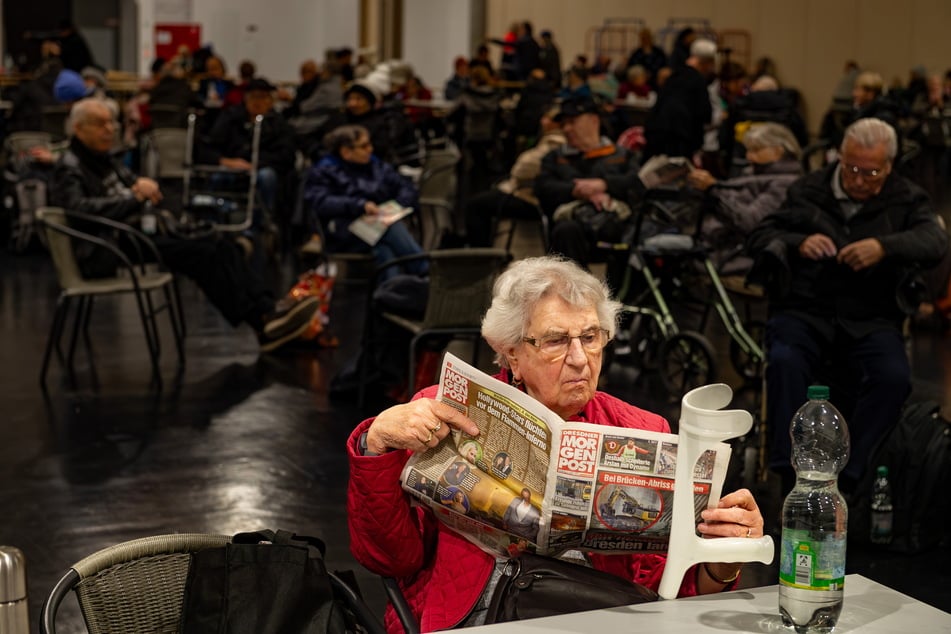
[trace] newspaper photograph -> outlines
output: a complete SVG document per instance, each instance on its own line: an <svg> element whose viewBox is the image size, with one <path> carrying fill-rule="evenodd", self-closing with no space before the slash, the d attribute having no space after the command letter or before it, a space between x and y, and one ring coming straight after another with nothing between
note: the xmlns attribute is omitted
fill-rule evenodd
<svg viewBox="0 0 951 634"><path fill-rule="evenodd" d="M488 375L447 353L442 364L437 399L458 409L479 426L477 438L455 431L435 447L412 456L402 472L403 487L420 503L429 506L443 523L490 553L510 555L523 549L548 555L575 548L604 552L666 551L672 518L677 435L589 423L567 422L523 392ZM697 514L720 498L731 447L720 443L700 456L694 470L694 505Z"/></svg>

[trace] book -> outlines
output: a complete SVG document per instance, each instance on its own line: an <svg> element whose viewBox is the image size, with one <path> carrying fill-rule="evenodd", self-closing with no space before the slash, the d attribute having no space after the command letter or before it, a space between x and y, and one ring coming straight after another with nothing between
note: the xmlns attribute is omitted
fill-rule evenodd
<svg viewBox="0 0 951 634"><path fill-rule="evenodd" d="M375 246L389 226L414 212L412 207L404 207L394 200L391 200L378 205L380 211L379 215L363 215L352 222L348 227L350 232L371 246Z"/></svg>
<svg viewBox="0 0 951 634"><path fill-rule="evenodd" d="M427 452L412 454L401 475L402 487L420 503L431 507L439 520L486 551L498 555L511 555L523 549L549 556L572 548L609 553L666 552L673 516L673 500L678 435L643 430L563 420L527 394L488 375L447 353L443 361L437 399L458 409L479 426L479 437L470 437L456 430ZM720 498L731 451L728 444L719 443L702 454L693 471L695 516Z"/></svg>

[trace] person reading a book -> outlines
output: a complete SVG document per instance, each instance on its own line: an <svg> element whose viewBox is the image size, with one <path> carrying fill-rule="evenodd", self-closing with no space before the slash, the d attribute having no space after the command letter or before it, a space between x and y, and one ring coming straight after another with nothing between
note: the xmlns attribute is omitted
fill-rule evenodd
<svg viewBox="0 0 951 634"><path fill-rule="evenodd" d="M386 211L393 208L413 208L417 206L418 194L414 185L392 166L375 156L367 129L358 125L343 125L326 134L324 142L330 153L308 171L305 182L304 199L314 221L322 224L329 248L341 252L372 253L377 264L382 264L394 258L422 253L421 248L402 221L392 222L372 246L350 231L350 225L359 218L369 221L388 222ZM422 260L406 264L405 269L407 273L422 275L429 269L427 263ZM384 275L393 276L400 272L392 266Z"/></svg>
<svg viewBox="0 0 951 634"><path fill-rule="evenodd" d="M435 400L436 386L420 391L411 402L392 407L356 426L347 443L349 457L348 520L352 551L356 559L375 574L396 578L423 632L483 624L494 585L502 573L506 559L488 554L439 521L429 509L411 504L400 483L401 470L412 453L428 451L454 431L474 438L480 433L476 424L453 407ZM615 333L620 304L611 299L607 285L576 264L557 256L523 259L512 264L496 281L491 305L482 321L482 335L495 352L501 369L495 377L519 388L566 420L663 432L671 431L666 419L596 390L605 346ZM703 510L697 529L704 537L761 537L764 520L751 493L744 489L724 495L714 508ZM666 556L655 553L610 555L573 552L595 568L658 589ZM739 573L739 564L709 562L697 565L685 575L679 594L683 596L718 592L732 587ZM396 613L388 607L385 620L389 631L402 631Z"/></svg>

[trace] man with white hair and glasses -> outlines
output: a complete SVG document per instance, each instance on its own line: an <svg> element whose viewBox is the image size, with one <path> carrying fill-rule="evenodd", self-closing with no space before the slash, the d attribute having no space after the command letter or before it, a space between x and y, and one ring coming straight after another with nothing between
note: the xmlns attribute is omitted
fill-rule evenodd
<svg viewBox="0 0 951 634"><path fill-rule="evenodd" d="M746 244L757 261L750 276L768 285L771 315L767 325L767 419L774 436L769 465L780 473L785 491L794 483L790 462L789 420L806 398L806 391L828 358L835 359L833 382L858 383L854 407L843 412L850 424L851 458L840 479L840 486L848 493L860 479L876 444L898 420L903 403L911 390L910 369L901 332L903 319L917 308L917 302L908 296L909 284L917 270L935 265L946 251L948 239L924 190L892 171L898 143L893 128L880 119L868 118L855 122L845 130L839 160L791 185L783 206L754 229ZM833 403L845 396L841 390L832 392Z"/></svg>

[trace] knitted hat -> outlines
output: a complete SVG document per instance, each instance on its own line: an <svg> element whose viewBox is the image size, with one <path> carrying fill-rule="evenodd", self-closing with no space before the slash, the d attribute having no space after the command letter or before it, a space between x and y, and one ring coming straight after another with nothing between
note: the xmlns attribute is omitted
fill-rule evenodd
<svg viewBox="0 0 951 634"><path fill-rule="evenodd" d="M366 79L361 79L351 83L344 93L344 99L352 93L357 93L365 97L372 107L380 100L380 96L374 88L366 83Z"/></svg>
<svg viewBox="0 0 951 634"><path fill-rule="evenodd" d="M107 80L105 74L98 68L91 66L87 66L82 69L80 75L85 80L93 80L97 86L104 89L107 84Z"/></svg>
<svg viewBox="0 0 951 634"><path fill-rule="evenodd" d="M67 69L63 69L58 75L54 83L53 93L56 100L62 103L68 103L80 100L89 95L92 91L88 88L79 74L74 71Z"/></svg>

